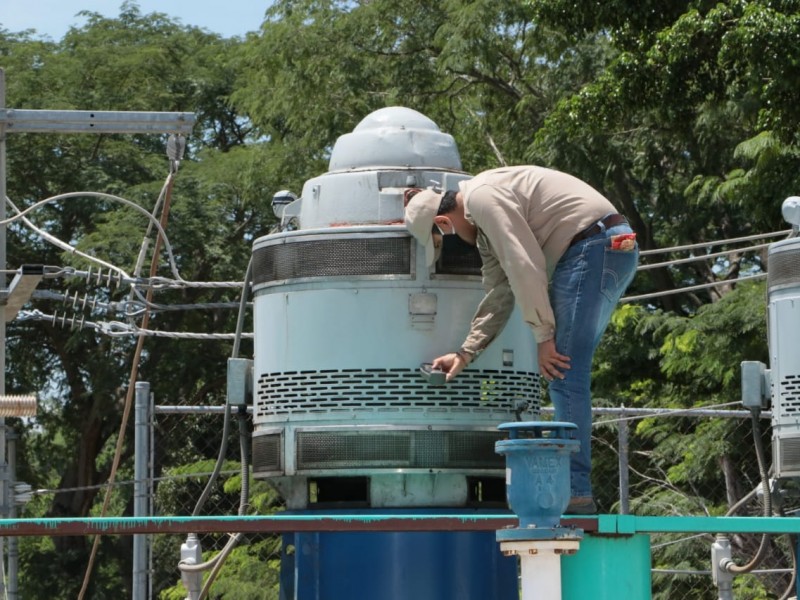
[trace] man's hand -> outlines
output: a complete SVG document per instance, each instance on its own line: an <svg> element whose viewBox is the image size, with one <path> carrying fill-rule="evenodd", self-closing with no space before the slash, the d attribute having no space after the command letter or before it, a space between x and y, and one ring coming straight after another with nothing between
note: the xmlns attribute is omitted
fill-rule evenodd
<svg viewBox="0 0 800 600"><path fill-rule="evenodd" d="M570 358L557 352L554 338L538 344L538 362L540 375L544 377L547 381L551 381L556 378L563 379L566 375L561 371L570 369Z"/></svg>
<svg viewBox="0 0 800 600"><path fill-rule="evenodd" d="M462 355L455 353L449 353L435 359L432 363L432 368L440 370L446 373L446 381L448 382L455 378L457 374L463 370L467 364Z"/></svg>

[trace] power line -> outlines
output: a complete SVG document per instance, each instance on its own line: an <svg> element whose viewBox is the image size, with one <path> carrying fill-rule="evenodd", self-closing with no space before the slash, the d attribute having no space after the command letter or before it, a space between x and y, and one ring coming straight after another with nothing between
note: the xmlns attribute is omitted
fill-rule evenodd
<svg viewBox="0 0 800 600"><path fill-rule="evenodd" d="M136 287L159 290L195 288L199 289L242 288L244 281L192 282L184 280L178 272L171 246L163 230L155 217L134 203L118 196L96 192L75 192L51 197L36 203L21 211L6 197L8 204L17 211L16 215L0 223L9 223L21 218L30 228L50 241L71 252L98 263L109 270L104 277L101 270L93 274L91 268L87 271L65 268L59 270L58 275L65 276L83 277L90 281L94 275L98 284L104 279L108 284L131 285L137 295ZM163 238L175 279L156 277L148 278L130 277L120 268L80 252L75 248L37 228L23 216L29 212L47 203L62 199L81 196L88 196L114 200L131 207L147 216L150 227L155 226ZM640 257L710 248L722 245L789 235L793 230L784 230L763 234L757 234L708 242L641 251ZM743 281L761 279L766 274L757 274L730 280L722 280L622 298L621 302L627 303L711 288ZM763 249L771 244L760 244L752 246L704 255L649 264L638 265L637 272L718 258L732 254ZM178 305L173 308L140 303L130 311L125 310L124 315L129 318L143 313L150 308L154 310L190 310L189 305ZM135 335L156 335L176 337L182 334L142 330ZM113 324L109 331L109 335L134 335L133 331L124 332ZM234 303L219 303L215 305L208 304L206 308L232 308ZM200 339L195 336L216 334L183 334L191 338ZM45 276L56 276L52 272Z"/></svg>
<svg viewBox="0 0 800 600"><path fill-rule="evenodd" d="M766 243L753 246L709 254L690 257L657 263L652 263L641 265L636 269L640 271L671 266L692 262L712 259L730 255L740 253L762 249L770 246L772 244Z"/></svg>
<svg viewBox="0 0 800 600"><path fill-rule="evenodd" d="M65 488L57 488L55 489L41 488L30 492L35 495L42 495L88 491L93 491L119 485L133 485L137 483L135 479L125 481L116 481L112 484L108 482L89 486L80 486ZM199 472L197 473L187 473L167 476L148 478L144 481L152 483L167 481L185 480L185 479L210 477L212 472ZM226 475L236 475L240 474L240 469L223 471L220 473Z"/></svg>
<svg viewBox="0 0 800 600"><path fill-rule="evenodd" d="M736 278L685 286L674 289L631 296L624 296L619 302L627 303L706 289L748 281L762 279L768 276L765 272ZM679 246L671 248L641 251L640 256L654 255L654 254L693 250L726 244L782 236L790 235L794 230L785 230L776 232L733 238L711 242ZM760 244L752 246L704 255L650 264L639 265L636 272L692 262L717 258L737 253L759 250L770 246L772 244Z"/></svg>
<svg viewBox="0 0 800 600"><path fill-rule="evenodd" d="M107 313L117 313L127 317L134 317L138 316L148 309L154 313L176 311L229 309L239 308L240 302L217 302L186 304L159 304L150 302L133 300L113 301L104 301L88 295L81 295L76 290L72 295L68 292L58 292L47 290L35 290L32 295L33 299L58 301L70 307L74 310L97 310Z"/></svg>
<svg viewBox="0 0 800 600"><path fill-rule="evenodd" d="M625 303L638 301L653 298L682 293L726 285L734 284L747 281L762 279L768 276L765 272L759 274L751 275L729 280L723 280L679 288L673 290L669 290L633 296L625 296L619 301Z"/></svg>
<svg viewBox="0 0 800 600"><path fill-rule="evenodd" d="M791 234L793 230L789 229L765 234L757 234L741 237L701 243L664 248L645 250L640 252L640 256L644 256L667 253L711 247L719 245L734 243L781 236L787 236Z"/></svg>
<svg viewBox="0 0 800 600"><path fill-rule="evenodd" d="M46 314L38 310L28 310L18 312L18 319L49 322L53 325L59 325L76 329L91 329L99 333L113 337L157 337L177 339L208 340L231 340L236 339L236 333L200 333L154 330L138 327L118 321L89 321L77 315L70 317L66 314L59 315L56 311L52 314ZM242 333L241 337L251 339L255 336L251 333Z"/></svg>

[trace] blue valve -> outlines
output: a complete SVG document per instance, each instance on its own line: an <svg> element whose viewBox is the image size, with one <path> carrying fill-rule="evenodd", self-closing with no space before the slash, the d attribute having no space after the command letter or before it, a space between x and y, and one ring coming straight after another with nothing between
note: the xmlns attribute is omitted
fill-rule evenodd
<svg viewBox="0 0 800 600"><path fill-rule="evenodd" d="M571 494L570 477L570 455L579 450L579 441L572 438L577 429L576 424L564 422L517 422L501 424L498 429L508 432L509 439L496 442L494 451L506 456L506 492L509 505L519 518L519 528L558 529L561 516L568 506Z"/></svg>

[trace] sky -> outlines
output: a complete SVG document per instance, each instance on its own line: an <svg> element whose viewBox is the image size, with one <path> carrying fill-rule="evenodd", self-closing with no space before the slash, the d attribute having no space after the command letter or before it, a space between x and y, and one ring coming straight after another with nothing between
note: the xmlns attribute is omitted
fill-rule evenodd
<svg viewBox="0 0 800 600"><path fill-rule="evenodd" d="M153 12L164 13L186 25L198 26L226 37L243 36L248 32L258 30L270 1L266 0L134 0L143 15ZM86 20L75 15L83 10L99 13L107 17L117 17L123 0L0 0L0 28L15 32L32 29L55 40L60 40L70 27L84 25Z"/></svg>

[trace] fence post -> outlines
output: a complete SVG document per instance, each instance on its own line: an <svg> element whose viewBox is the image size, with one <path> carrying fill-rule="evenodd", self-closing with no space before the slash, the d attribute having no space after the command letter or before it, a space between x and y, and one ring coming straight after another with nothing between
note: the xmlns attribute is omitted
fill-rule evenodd
<svg viewBox="0 0 800 600"><path fill-rule="evenodd" d="M8 488L7 499L8 518L13 519L17 518L17 510L13 486L16 481L16 465L17 461L16 456L17 452L16 441L17 436L10 428L7 432L7 442L8 476L7 484ZM10 537L8 544L8 564L6 596L8 600L17 600L18 596L18 590L19 540L15 537Z"/></svg>
<svg viewBox="0 0 800 600"><path fill-rule="evenodd" d="M135 382L135 429L134 500L134 517L148 517L148 474L150 386L149 382ZM145 600L148 594L147 577L148 573L147 548L147 534L135 534L133 541L133 558L132 595L134 600Z"/></svg>
<svg viewBox="0 0 800 600"><path fill-rule="evenodd" d="M625 418L625 406L621 404L620 420L618 420L618 441L619 471L619 513L624 515L630 513L629 500L629 427L628 422Z"/></svg>

